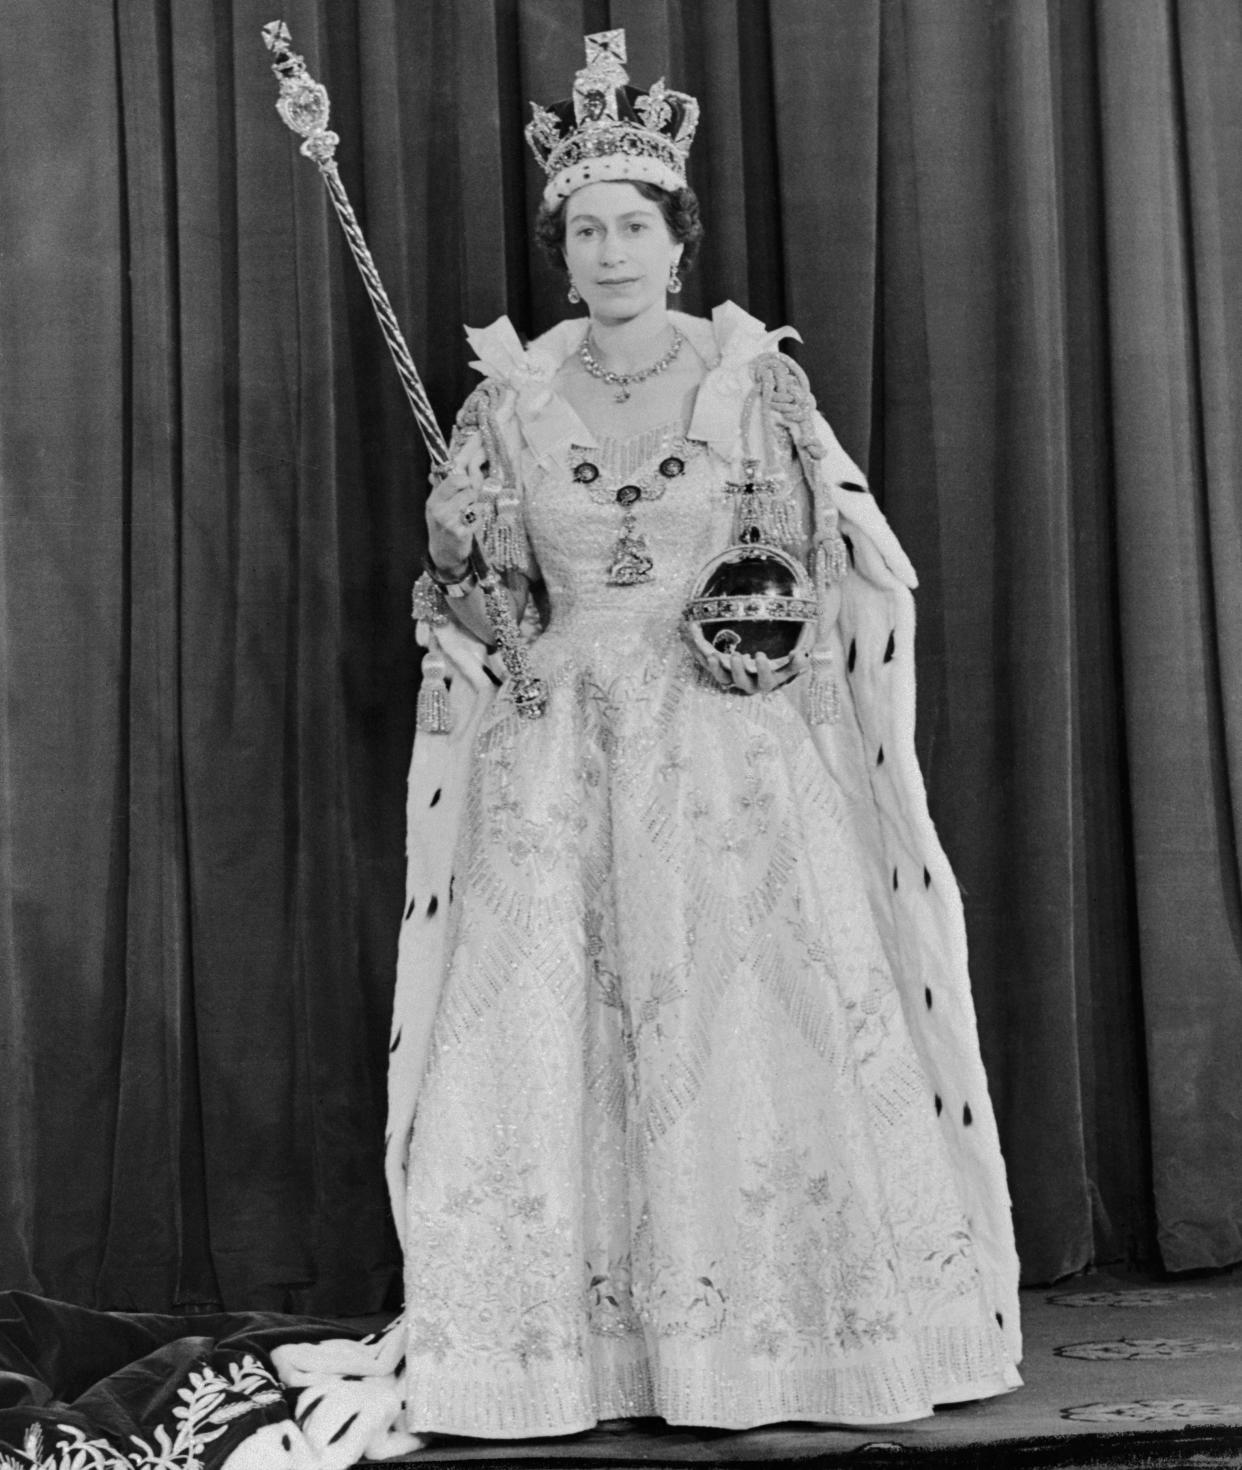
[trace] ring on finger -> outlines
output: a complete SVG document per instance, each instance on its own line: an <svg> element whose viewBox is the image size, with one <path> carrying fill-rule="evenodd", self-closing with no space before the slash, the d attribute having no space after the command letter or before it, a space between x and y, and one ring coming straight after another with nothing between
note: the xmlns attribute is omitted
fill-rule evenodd
<svg viewBox="0 0 1242 1470"><path fill-rule="evenodd" d="M477 519L477 511L472 507L467 507L461 514L461 518L464 523L468 525L473 525Z"/></svg>

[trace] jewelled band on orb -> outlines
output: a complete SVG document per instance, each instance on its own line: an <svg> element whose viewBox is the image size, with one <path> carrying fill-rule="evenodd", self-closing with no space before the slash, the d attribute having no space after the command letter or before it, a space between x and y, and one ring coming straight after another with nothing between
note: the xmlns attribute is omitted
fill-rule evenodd
<svg viewBox="0 0 1242 1470"><path fill-rule="evenodd" d="M814 621L818 615L818 603L813 599L765 596L724 597L694 598L686 604L685 615L687 620L698 622L735 621Z"/></svg>

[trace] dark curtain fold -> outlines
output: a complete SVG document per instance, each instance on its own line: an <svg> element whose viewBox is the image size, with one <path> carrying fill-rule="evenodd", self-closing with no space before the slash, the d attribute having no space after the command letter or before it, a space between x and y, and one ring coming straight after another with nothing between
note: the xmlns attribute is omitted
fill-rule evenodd
<svg viewBox="0 0 1242 1470"><path fill-rule="evenodd" d="M1152 1100L1151 1117L1157 1216L1162 1254L1182 1266L1205 1267L1242 1256L1242 1113L1230 1072L1242 1042L1242 913L1239 908L1237 742L1242 701L1237 622L1242 521L1236 434L1242 387L1226 352L1230 317L1236 338L1242 243L1237 151L1242 139L1242 98L1224 68L1242 58L1242 10L1226 3L1165 5L1109 0L1100 10L1105 232L1110 264L1108 279L1122 653L1133 838L1133 870ZM1223 178L1213 166L1223 150L1233 155ZM1222 297L1221 272L1233 282Z"/></svg>
<svg viewBox="0 0 1242 1470"><path fill-rule="evenodd" d="M704 106L691 166L710 234L683 301L694 312L730 297L774 325L791 321L821 405L871 481L920 572L919 741L933 811L964 889L981 1037L995 1093L1027 1279L1049 1280L1102 1258L1194 1269L1242 1260L1242 1138L1232 1064L1242 1047L1242 433L1242 10L1231 0L295 0L283 16L332 102L342 174L443 421L472 380L461 327L507 313L531 335L570 309L529 240L540 181L520 135L529 100L565 96L588 31L623 25L637 83L665 75ZM398 1264L381 1175L387 1018L403 884L403 788L417 675L407 596L421 554L426 459L316 172L278 119L260 28L275 15L265 0L115 0L110 6L12 0L0 61L0 633L0 1285L100 1306L370 1312L392 1297Z"/></svg>

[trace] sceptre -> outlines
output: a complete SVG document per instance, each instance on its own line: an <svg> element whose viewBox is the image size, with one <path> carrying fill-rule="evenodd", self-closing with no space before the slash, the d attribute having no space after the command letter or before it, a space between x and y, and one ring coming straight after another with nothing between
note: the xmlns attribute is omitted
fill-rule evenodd
<svg viewBox="0 0 1242 1470"><path fill-rule="evenodd" d="M293 52L290 31L282 19L263 26L263 41L274 57L272 68L281 86L276 108L287 127L304 138L299 151L317 165L369 297L430 458L433 475L449 472L450 454L340 176L334 154L340 137L328 128L329 102L326 88L309 76L303 57ZM539 718L546 709L548 694L545 682L532 674L519 629L502 580L488 562L475 536L471 543L470 562L482 592L504 666L510 677L512 695L519 717ZM448 615L419 601L416 588L416 602L431 624L443 623ZM431 728L447 729L446 706Z"/></svg>

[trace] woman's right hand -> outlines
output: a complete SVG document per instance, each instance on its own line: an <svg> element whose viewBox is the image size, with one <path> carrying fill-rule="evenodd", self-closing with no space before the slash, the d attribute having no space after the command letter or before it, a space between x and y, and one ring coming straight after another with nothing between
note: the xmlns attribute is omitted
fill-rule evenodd
<svg viewBox="0 0 1242 1470"><path fill-rule="evenodd" d="M428 532L428 555L435 567L451 577L464 571L470 552L481 507L479 503L484 477L486 458L481 441L474 438L459 454L448 472L431 490L426 503L426 516Z"/></svg>
<svg viewBox="0 0 1242 1470"><path fill-rule="evenodd" d="M723 687L743 694L770 693L802 675L809 666L809 656L803 652L796 652L779 663L773 663L762 651L752 656L735 653L727 656L714 652L708 657L699 652L700 660L713 679Z"/></svg>
<svg viewBox="0 0 1242 1470"><path fill-rule="evenodd" d="M734 653L726 655L712 648L704 648L696 638L689 624L683 620L680 626L682 638L699 664L715 682L723 688L745 694L768 694L803 674L809 666L809 655L800 650L777 663L772 662L763 652L753 656Z"/></svg>

